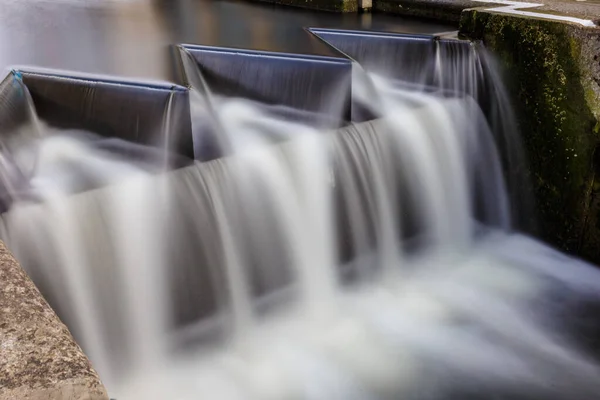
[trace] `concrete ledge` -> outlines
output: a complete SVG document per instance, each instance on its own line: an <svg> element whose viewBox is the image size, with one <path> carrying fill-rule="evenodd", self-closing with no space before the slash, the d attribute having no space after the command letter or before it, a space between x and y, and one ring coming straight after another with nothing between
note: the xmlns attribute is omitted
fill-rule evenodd
<svg viewBox="0 0 600 400"><path fill-rule="evenodd" d="M410 16L429 18L449 22L456 22L460 21L462 10L478 8L482 10L487 9L513 8L519 10L549 15L559 15L567 17L600 21L600 4L585 1L567 0L524 0L511 4L502 3L501 0L383 0L374 0L374 10ZM539 2L539 6L534 5Z"/></svg>
<svg viewBox="0 0 600 400"><path fill-rule="evenodd" d="M75 342L66 327L58 318L3 243L0 242L0 400L107 400L108 396L97 374L93 369L89 361Z"/></svg>

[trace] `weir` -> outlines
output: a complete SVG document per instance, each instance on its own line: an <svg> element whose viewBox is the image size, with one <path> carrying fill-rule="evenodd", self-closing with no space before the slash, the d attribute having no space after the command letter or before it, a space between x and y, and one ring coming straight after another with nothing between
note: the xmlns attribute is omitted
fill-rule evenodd
<svg viewBox="0 0 600 400"><path fill-rule="evenodd" d="M185 45L177 47L183 87L20 70L3 81L3 136L1 182L7 197L0 234L94 364L111 395L119 400L211 397L221 399L490 399L595 399L600 391L600 367L584 337L596 334L598 326L588 326L573 318L562 324L571 311L598 304L600 273L591 265L566 256L519 232L528 209L519 140L497 70L483 48L468 42L421 36L314 29L310 31L343 53L336 59Z"/></svg>

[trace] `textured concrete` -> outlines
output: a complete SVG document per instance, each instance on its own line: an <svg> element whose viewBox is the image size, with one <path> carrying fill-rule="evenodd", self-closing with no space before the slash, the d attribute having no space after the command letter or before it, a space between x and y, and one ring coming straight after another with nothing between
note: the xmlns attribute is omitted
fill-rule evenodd
<svg viewBox="0 0 600 400"><path fill-rule="evenodd" d="M108 396L96 373L85 355L74 341L66 327L58 318L3 243L0 242L0 400L107 400Z"/></svg>
<svg viewBox="0 0 600 400"><path fill-rule="evenodd" d="M374 10L403 15L431 18L443 21L455 22L459 21L463 10L476 8L481 9L505 7L506 4L497 3L492 0L488 2L483 1L463 0L374 0ZM570 0L522 0L528 3L541 3L540 7L528 8L525 10L547 14L595 20L600 19L600 2L595 0L586 0L582 1Z"/></svg>
<svg viewBox="0 0 600 400"><path fill-rule="evenodd" d="M556 14L580 18L595 20L600 18L600 2L593 0L586 0L582 1L572 0L527 0L527 2L536 3L541 3L544 5L533 10L552 14Z"/></svg>

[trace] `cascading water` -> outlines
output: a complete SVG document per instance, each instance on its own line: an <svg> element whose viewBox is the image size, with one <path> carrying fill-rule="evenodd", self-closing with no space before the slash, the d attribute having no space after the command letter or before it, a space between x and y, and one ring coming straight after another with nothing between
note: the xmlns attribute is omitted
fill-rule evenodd
<svg viewBox="0 0 600 400"><path fill-rule="evenodd" d="M43 128L45 135L35 143L37 166L27 188L32 195L16 197L10 210L2 215L2 236L88 354L112 394L120 400L133 399L416 399L595 399L600 391L600 367L576 338L580 324L568 312L599 300L600 274L594 267L567 257L526 236L512 232L511 209L503 172L503 158L486 117L470 95L455 90L423 90L364 71L356 64L353 88L354 101L379 119L326 132L300 120L291 120L258 103L212 96L191 108L210 117L208 131L217 130L228 145L228 156L159 175L164 166L164 157L136 164L103 149L96 137ZM446 66L440 52L438 70L459 78L460 72ZM203 149L201 129L196 129L195 149ZM27 152L30 145L26 140L18 150ZM5 175L4 186L14 183Z"/></svg>

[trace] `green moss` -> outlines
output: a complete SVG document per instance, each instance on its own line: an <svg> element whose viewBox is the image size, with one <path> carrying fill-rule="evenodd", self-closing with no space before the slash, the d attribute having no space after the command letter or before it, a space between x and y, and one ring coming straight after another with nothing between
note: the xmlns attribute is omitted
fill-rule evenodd
<svg viewBox="0 0 600 400"><path fill-rule="evenodd" d="M341 10L339 11L344 12L357 12L358 10L358 1L354 0L343 0Z"/></svg>
<svg viewBox="0 0 600 400"><path fill-rule="evenodd" d="M598 124L591 111L586 98L590 96L583 88L581 70L579 65L581 53L580 41L573 35L571 26L558 22L471 11L464 12L461 22L461 33L474 39L481 39L499 58L511 80L508 84L514 99L520 126L530 163L530 174L534 187L540 222L540 232L548 240L568 251L578 251L588 215L590 189L594 181L593 156L598 140Z"/></svg>

